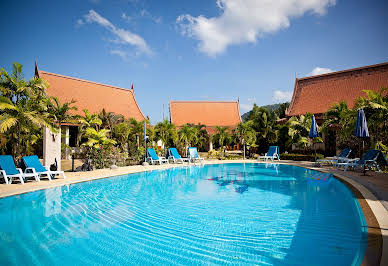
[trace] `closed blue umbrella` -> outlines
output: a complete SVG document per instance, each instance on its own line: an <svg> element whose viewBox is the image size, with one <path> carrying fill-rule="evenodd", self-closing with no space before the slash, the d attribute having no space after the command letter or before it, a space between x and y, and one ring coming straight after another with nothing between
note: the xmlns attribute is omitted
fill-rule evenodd
<svg viewBox="0 0 388 266"><path fill-rule="evenodd" d="M319 136L318 127L318 126L316 122L315 116L313 114L312 119L312 121L310 129L309 136L312 140L313 139ZM316 152L314 142L313 145L315 153L315 162L316 160Z"/></svg>
<svg viewBox="0 0 388 266"><path fill-rule="evenodd" d="M312 121L310 129L309 137L313 139L314 138L318 137L319 136L318 128L314 114L312 117Z"/></svg>
<svg viewBox="0 0 388 266"><path fill-rule="evenodd" d="M369 136L369 132L368 130L366 117L363 109L359 109L357 113L357 118L355 127L354 131L354 135L359 138L361 138L363 139L362 144L362 154L364 151L364 138L368 138ZM366 169L364 164L363 175L366 175Z"/></svg>
<svg viewBox="0 0 388 266"><path fill-rule="evenodd" d="M368 132L367 122L364 111L363 109L359 109L357 113L357 119L354 131L354 135L359 138L365 138L369 137L369 130Z"/></svg>

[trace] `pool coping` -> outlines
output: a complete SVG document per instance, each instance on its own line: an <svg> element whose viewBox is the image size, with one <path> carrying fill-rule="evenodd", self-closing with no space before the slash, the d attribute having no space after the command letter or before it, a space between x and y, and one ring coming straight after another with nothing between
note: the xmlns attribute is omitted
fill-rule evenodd
<svg viewBox="0 0 388 266"><path fill-rule="evenodd" d="M313 167L311 163L307 165L306 162L280 161L279 164L286 164L327 173L332 173L338 180L346 185L356 196L360 205L367 224L368 234L368 238L365 252L361 265L388 265L388 212L377 198L373 194L370 190L360 183L341 174L330 172L330 169L320 168ZM78 172L78 179L75 173L65 173L75 175L70 179L56 179L53 181L42 184L42 182L36 183L32 186L28 187L18 187L14 190L4 191L0 186L0 198L18 195L41 190L78 183L87 182L94 180L136 173L182 167L189 167L195 165L179 164L167 164L169 165L132 166L119 168L118 170L104 169L91 172ZM205 165L216 164L239 163L266 163L261 161L253 160L206 160ZM81 176L85 174L92 175L87 178Z"/></svg>

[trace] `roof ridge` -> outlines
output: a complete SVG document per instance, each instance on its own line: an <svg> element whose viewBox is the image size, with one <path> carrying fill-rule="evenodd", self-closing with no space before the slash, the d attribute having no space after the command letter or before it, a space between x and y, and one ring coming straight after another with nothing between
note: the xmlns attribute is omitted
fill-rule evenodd
<svg viewBox="0 0 388 266"><path fill-rule="evenodd" d="M195 100L191 101L180 101L180 100L178 101L170 100L170 103L179 103L177 102L184 103L238 103L238 101L193 101Z"/></svg>
<svg viewBox="0 0 388 266"><path fill-rule="evenodd" d="M88 83L104 86L109 87L116 89L128 91L132 91L131 89L123 88L107 84L99 83L100 82L95 82L88 80L77 78L69 76L59 74L45 71L41 70L38 69L38 73L42 73L46 74L63 78L68 79L75 80Z"/></svg>
<svg viewBox="0 0 388 266"><path fill-rule="evenodd" d="M323 74L315 75L299 78L296 78L301 81L306 80L313 79L321 77L331 76L332 75L341 74L349 72L363 70L365 69L379 67L387 65L388 67L388 62L384 62L382 63L370 65L354 68L342 70L327 73Z"/></svg>
<svg viewBox="0 0 388 266"><path fill-rule="evenodd" d="M146 116L145 116L140 108L135 96L134 91L133 89L128 90L130 91L132 96L137 108L138 108L138 109L140 113L143 117L143 120L146 120Z"/></svg>

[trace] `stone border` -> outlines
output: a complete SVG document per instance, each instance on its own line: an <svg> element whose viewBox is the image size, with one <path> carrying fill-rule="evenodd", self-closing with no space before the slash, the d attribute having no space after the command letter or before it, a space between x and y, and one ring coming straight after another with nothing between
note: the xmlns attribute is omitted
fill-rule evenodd
<svg viewBox="0 0 388 266"><path fill-rule="evenodd" d="M358 182L340 174L333 174L338 180L346 185L356 196L363 212L368 229L368 236L367 245L361 265L388 265L388 212L377 198L368 189ZM37 186L25 187L18 187L14 190L4 191L0 190L0 198L17 195L50 188L91 181L99 179L143 172L181 167L189 167L194 165L174 164L158 166L137 166L123 167L118 170L103 169L90 172L84 172L72 173L73 176L71 180L67 179L57 179L48 183L35 183ZM285 161L280 161L279 164L286 164L327 173L332 173L326 169L312 167L311 165L306 165L301 162ZM204 164L249 163L266 163L253 160L207 160ZM89 175L89 177L82 177L82 175Z"/></svg>

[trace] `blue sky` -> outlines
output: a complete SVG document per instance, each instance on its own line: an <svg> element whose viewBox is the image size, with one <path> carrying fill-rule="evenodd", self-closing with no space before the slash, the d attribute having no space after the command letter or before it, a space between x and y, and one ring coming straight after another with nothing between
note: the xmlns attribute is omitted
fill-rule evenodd
<svg viewBox="0 0 388 266"><path fill-rule="evenodd" d="M1 17L0 66L10 71L13 61L23 64L26 77L32 77L36 59L40 69L47 71L127 88L134 84L136 97L144 114L149 115L153 123L162 120L163 104L167 115L169 100L240 100L242 114L248 111L254 102L263 105L284 101L290 98L294 85L295 73L300 77L327 71L340 70L388 61L388 32L385 26L388 1L336 0L294 0L286 1L240 0L174 1L146 0L32 1L4 0L0 2Z"/></svg>

